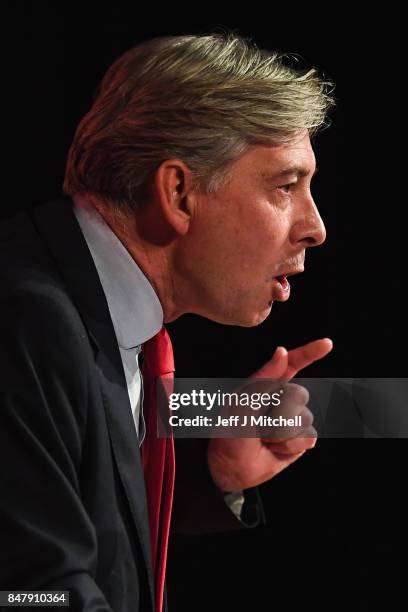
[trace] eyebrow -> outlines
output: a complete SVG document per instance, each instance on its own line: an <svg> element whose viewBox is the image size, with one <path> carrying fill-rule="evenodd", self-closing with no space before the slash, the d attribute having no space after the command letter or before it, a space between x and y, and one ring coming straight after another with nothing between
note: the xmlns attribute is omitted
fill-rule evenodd
<svg viewBox="0 0 408 612"><path fill-rule="evenodd" d="M296 175L299 177L305 177L309 176L310 172L303 167L295 165L288 167L275 174L265 173L261 172L260 177L267 182L273 182L279 179L284 178L288 176ZM313 173L311 179L318 173L318 168L316 167Z"/></svg>

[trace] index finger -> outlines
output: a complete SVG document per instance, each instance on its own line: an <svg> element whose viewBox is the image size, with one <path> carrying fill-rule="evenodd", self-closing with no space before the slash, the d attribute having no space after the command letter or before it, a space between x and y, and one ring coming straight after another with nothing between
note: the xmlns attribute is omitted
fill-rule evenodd
<svg viewBox="0 0 408 612"><path fill-rule="evenodd" d="M333 343L331 339L327 338L317 340L313 341L301 347L288 351L288 367L285 373L284 378L288 380L294 377L298 372L314 362L326 356L333 349Z"/></svg>

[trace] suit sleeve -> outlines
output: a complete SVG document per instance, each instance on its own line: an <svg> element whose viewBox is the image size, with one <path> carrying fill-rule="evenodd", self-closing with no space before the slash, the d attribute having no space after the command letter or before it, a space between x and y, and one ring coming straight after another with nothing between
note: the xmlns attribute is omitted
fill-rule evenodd
<svg viewBox="0 0 408 612"><path fill-rule="evenodd" d="M82 503L79 479L82 443L87 416L87 368L90 361L85 359L85 342L72 315L58 300L55 294L34 294L28 291L19 291L0 301L0 527L2 531L0 550L0 590L70 590L70 611L107 612L112 610L95 581L97 562L97 542L93 526Z"/></svg>
<svg viewBox="0 0 408 612"><path fill-rule="evenodd" d="M255 527L265 524L265 516L263 506L258 487L244 490L244 502L239 519L227 504L224 492L217 487L212 479L207 462L207 451L208 439L175 439L176 461L176 475L173 508L172 532L182 535L190 535L204 533L212 533L237 530L250 527Z"/></svg>

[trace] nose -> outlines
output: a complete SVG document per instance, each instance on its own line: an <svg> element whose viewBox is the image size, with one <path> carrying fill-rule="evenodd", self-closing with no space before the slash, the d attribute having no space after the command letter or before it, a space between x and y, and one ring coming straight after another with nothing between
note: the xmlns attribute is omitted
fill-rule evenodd
<svg viewBox="0 0 408 612"><path fill-rule="evenodd" d="M323 243L326 238L326 229L312 196L309 194L305 199L303 204L292 226L290 237L292 242L298 246L300 242L304 248L317 246Z"/></svg>

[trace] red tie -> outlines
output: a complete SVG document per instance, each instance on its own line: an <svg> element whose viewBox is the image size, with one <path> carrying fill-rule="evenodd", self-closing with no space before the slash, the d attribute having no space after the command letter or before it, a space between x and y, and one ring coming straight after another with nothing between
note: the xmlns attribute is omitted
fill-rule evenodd
<svg viewBox="0 0 408 612"><path fill-rule="evenodd" d="M143 377L144 400L144 416L146 424L146 436L142 445L142 460L146 486L150 526L152 557L155 580L156 612L162 612L167 553L175 473L174 441L172 437L166 438L157 438L157 418L156 381L157 377L165 375L173 380L174 374L174 363L173 352L170 338L164 326L157 334L143 345L144 359L141 369Z"/></svg>

